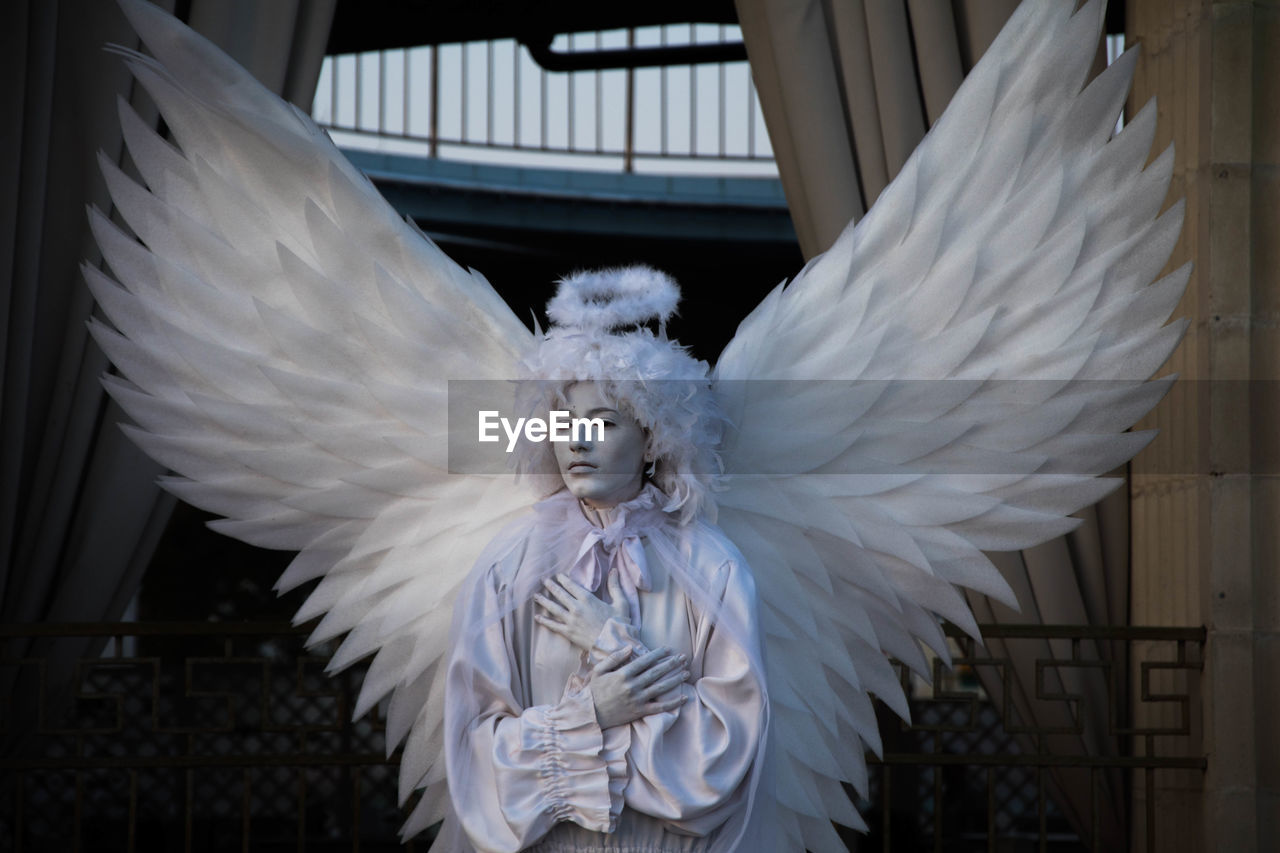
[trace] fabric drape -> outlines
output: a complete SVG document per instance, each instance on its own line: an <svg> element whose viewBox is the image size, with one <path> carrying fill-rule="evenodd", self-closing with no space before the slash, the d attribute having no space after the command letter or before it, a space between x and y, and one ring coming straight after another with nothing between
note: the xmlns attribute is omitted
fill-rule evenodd
<svg viewBox="0 0 1280 853"><path fill-rule="evenodd" d="M860 217L895 176L1017 4L1015 0L735 0L754 79L802 252L808 259L828 248L850 219ZM1069 536L1024 552L990 555L1018 595L1022 610L1019 614L974 593L969 596L979 623L1006 623L1115 625L1127 623L1128 567L1128 497L1123 489L1082 514L1086 523ZM1075 727L1075 713L1098 715L1079 720L1080 735L1055 735L1049 743L1056 753L1097 755L1116 752L1117 744L1106 737L1109 694L1105 676L1097 668L1048 668L1039 695L1065 691L1086 696L1080 704L1037 699L1035 659L1070 656L1069 644L990 641L990 654L1012 660L1010 704L1022 725ZM1086 838L1093 821L1088 775L1053 774L1059 804ZM1098 818L1104 844L1123 844L1124 801L1118 773L1103 778ZM998 708L1004 704L1002 673L978 672ZM1087 652L1117 663L1117 684L1123 683L1123 650L1102 647Z"/></svg>
<svg viewBox="0 0 1280 853"><path fill-rule="evenodd" d="M101 263L87 227L86 204L109 210L109 200L95 160L98 153L127 167L116 110L117 96L133 101L140 114L154 121L155 111L142 102L122 61L102 48L109 43L136 47L138 42L115 3L100 0L10 0L0 13L5 48L0 54L6 86L2 107L6 132L0 135L0 263L6 274L0 313L4 334L0 412L0 623L83 622L118 619L132 598L173 506L154 484L161 471L118 430L119 412L103 393L99 379L109 365L85 332L93 304L79 272L80 263ZM220 43L275 90L308 107L317 80L335 0L258 3L251 0L194 0L187 4L192 25ZM43 658L48 666L46 703L70 688L75 660L91 648L87 641L63 641L54 646L10 647L10 654ZM16 691L12 671L1 687L34 710L35 689Z"/></svg>

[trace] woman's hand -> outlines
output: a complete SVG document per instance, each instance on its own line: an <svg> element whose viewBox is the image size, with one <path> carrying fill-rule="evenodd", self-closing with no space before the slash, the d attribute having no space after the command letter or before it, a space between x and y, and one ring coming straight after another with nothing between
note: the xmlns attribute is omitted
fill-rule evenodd
<svg viewBox="0 0 1280 853"><path fill-rule="evenodd" d="M620 588L616 573L609 573L608 588L611 602L607 604L590 591L563 575L552 577L544 581L544 589L548 595L535 594L534 599L540 610L536 612L533 619L548 629L566 638L571 644L585 651L592 649L606 622L612 617L629 624L629 606Z"/></svg>
<svg viewBox="0 0 1280 853"><path fill-rule="evenodd" d="M603 660L593 668L588 686L593 698L597 719L602 730L627 724L653 714L673 710L684 704L687 698L684 694L664 700L658 698L687 680L689 675L684 654L676 655L668 648L659 648L626 663L633 649L623 648Z"/></svg>

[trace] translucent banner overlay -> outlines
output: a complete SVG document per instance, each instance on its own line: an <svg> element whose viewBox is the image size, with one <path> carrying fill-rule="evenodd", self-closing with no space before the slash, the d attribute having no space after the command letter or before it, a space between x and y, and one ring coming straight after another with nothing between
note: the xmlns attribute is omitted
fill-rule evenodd
<svg viewBox="0 0 1280 853"><path fill-rule="evenodd" d="M1112 472L1132 456L1134 474L1181 476L1275 475L1280 472L1280 451L1258 430L1280 428L1280 381L1195 381L1157 382L1074 380L747 380L717 382L713 395L726 421L720 449L728 476L868 475L1091 476ZM448 466L457 474L512 474L521 443L571 441L571 410L546 405L565 384L528 380L450 380L448 398ZM690 382L609 382L624 411L658 395L689 395ZM1137 420L1136 430L1162 429L1156 436L1120 431ZM1211 447L1209 425L1216 429Z"/></svg>

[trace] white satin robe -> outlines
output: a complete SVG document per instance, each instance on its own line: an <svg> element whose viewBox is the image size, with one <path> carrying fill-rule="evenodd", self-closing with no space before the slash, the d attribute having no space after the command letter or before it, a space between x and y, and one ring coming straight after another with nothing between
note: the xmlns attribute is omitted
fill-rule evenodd
<svg viewBox="0 0 1280 853"><path fill-rule="evenodd" d="M750 849L748 844L734 844L744 825L767 724L767 700L761 675L754 584L739 554L718 529L701 523L680 529L668 514L661 533L641 537L650 587L639 591L640 627L610 620L589 656L533 620L534 604L528 600L503 615L497 603L535 559L527 541L494 564L478 566L459 604L464 623L493 625L474 641L456 645L450 661L448 690L475 690L477 703L448 702L450 711L466 703L473 718L446 722L446 754L453 809L474 849L481 851L537 851L541 853L693 853L715 849ZM690 679L676 689L689 698L679 709L602 731L597 723L586 677L589 666L626 643L649 649L665 646L688 656ZM721 602L715 619L694 604L663 557L682 552L693 576L708 579L707 590ZM587 521L576 500L563 492L547 500L565 503L565 521L571 527L566 542L582 543ZM654 548L654 536L665 536L662 548ZM731 632L712 622L742 626ZM560 561L567 570L574 554ZM652 489L650 504L662 494Z"/></svg>

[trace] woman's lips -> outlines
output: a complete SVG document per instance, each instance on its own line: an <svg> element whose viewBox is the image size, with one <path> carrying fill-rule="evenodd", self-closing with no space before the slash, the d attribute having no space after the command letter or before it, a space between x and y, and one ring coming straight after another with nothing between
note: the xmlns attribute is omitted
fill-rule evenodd
<svg viewBox="0 0 1280 853"><path fill-rule="evenodd" d="M576 462L571 464L568 468L569 472L575 472L579 473L589 471L594 471L597 467L591 463L581 462Z"/></svg>

